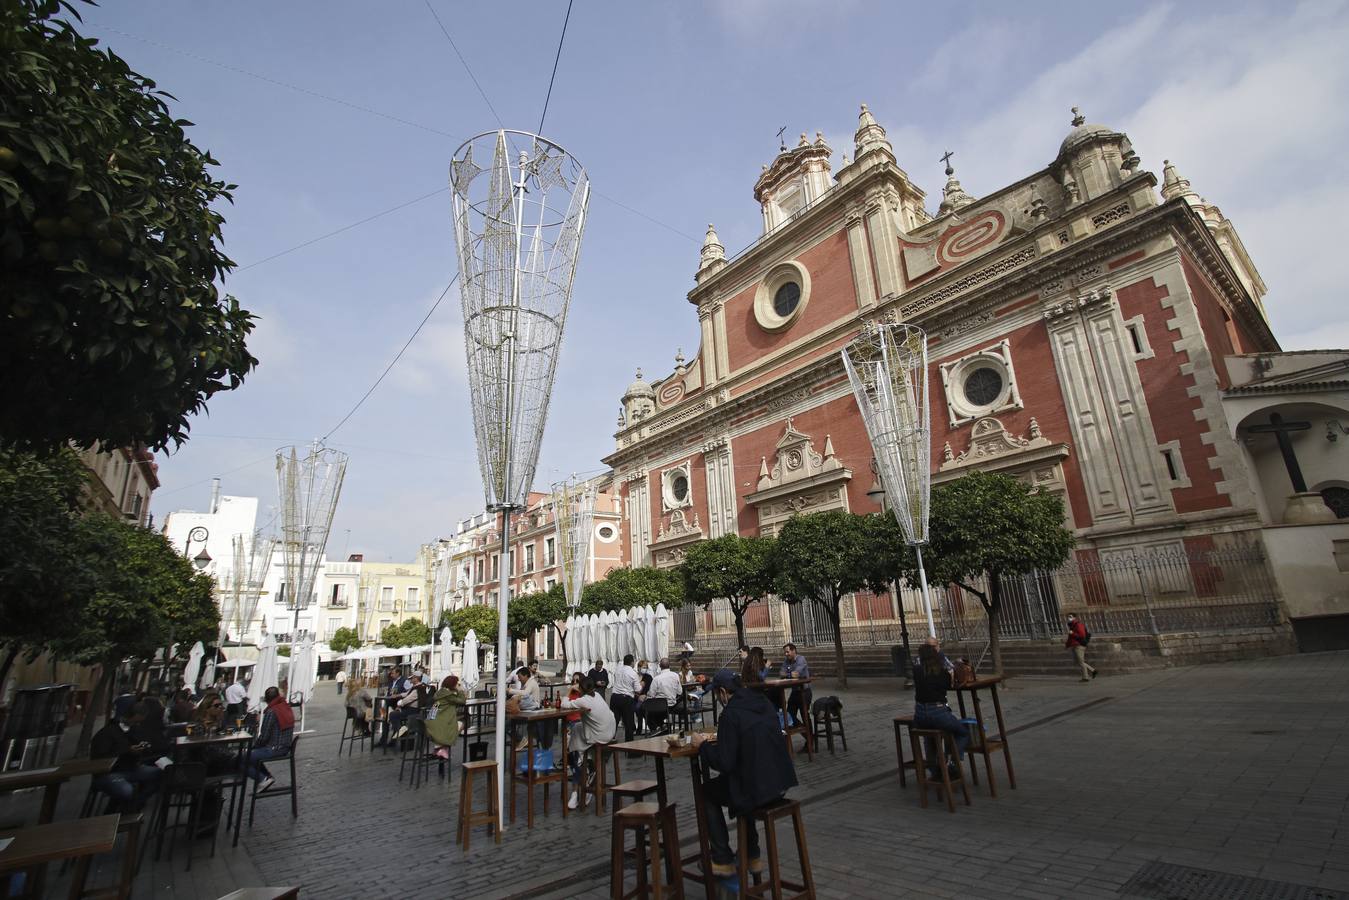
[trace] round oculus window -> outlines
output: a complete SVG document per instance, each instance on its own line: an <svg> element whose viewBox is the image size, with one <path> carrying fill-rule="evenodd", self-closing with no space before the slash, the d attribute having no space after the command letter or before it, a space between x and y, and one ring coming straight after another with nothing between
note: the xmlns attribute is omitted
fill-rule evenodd
<svg viewBox="0 0 1349 900"><path fill-rule="evenodd" d="M799 284L794 281L787 281L776 290L773 300L774 311L778 316L785 318L789 316L796 310L801 298L801 289Z"/></svg>
<svg viewBox="0 0 1349 900"><path fill-rule="evenodd" d="M965 379L963 387L966 401L974 406L984 407L993 405L1001 394L1005 383L1002 374L992 367L984 366L974 369Z"/></svg>
<svg viewBox="0 0 1349 900"><path fill-rule="evenodd" d="M677 502L682 502L688 497L689 489L689 485L687 477L682 474L678 474L672 479L670 484L671 494Z"/></svg>
<svg viewBox="0 0 1349 900"><path fill-rule="evenodd" d="M603 540L611 540L615 534L613 527L608 525L602 525L597 532L599 537Z"/></svg>

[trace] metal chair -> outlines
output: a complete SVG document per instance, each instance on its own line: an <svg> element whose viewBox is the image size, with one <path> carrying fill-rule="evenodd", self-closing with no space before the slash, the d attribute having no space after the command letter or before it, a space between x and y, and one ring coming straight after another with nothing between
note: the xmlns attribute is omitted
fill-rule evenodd
<svg viewBox="0 0 1349 900"><path fill-rule="evenodd" d="M199 835L208 792L206 763L181 763L170 766L164 770L151 829L156 844L155 855L156 862L162 857L165 833L172 832L169 844L169 856L171 860L179 830L186 830L188 847L187 872L192 867L195 838ZM217 828L212 831L210 856L215 854ZM173 825L168 824L169 812L174 814ZM181 820L185 809L188 814L186 824ZM147 834L146 848L150 844Z"/></svg>
<svg viewBox="0 0 1349 900"><path fill-rule="evenodd" d="M249 810L249 828L253 826L256 802L259 799L282 796L289 796L291 800L292 818L298 818L298 785L296 773L296 758L298 746L301 736L292 736L291 748L286 755L267 760L268 765L288 761L290 774L289 783L283 786L274 785L264 790L259 788L260 782L255 782L251 794Z"/></svg>
<svg viewBox="0 0 1349 900"><path fill-rule="evenodd" d="M339 745L339 757L342 753L342 748L346 746L347 756L351 755L353 745L360 743L370 744L367 749L373 750L373 730L366 724L365 728L361 727L362 720L357 718L354 709L350 707L345 708L346 715L343 725Z"/></svg>

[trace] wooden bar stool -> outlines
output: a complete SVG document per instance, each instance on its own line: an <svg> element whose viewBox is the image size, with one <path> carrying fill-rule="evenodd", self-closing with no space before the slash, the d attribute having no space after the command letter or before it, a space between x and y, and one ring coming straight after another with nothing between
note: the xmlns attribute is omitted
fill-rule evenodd
<svg viewBox="0 0 1349 900"><path fill-rule="evenodd" d="M821 730L831 756L835 753L834 740L836 735L840 739L844 752L848 749L842 716L842 707L835 697L828 697L815 700L813 714L815 735L817 740L821 737Z"/></svg>
<svg viewBox="0 0 1349 900"><path fill-rule="evenodd" d="M619 784L613 785L607 788L607 792L613 795L614 808L615 814L620 808L620 800L626 799L630 801L643 802L650 796L658 793L659 784L656 780L642 779L635 779Z"/></svg>
<svg viewBox="0 0 1349 900"><path fill-rule="evenodd" d="M955 813L953 786L960 785L966 806L971 805L970 795L956 745L955 736L948 732L937 729L926 729L910 726L909 730L917 781L920 791L920 801L923 808L927 807L928 789L932 787L944 792L949 811ZM940 782L933 782L928 776L923 746L926 739L931 739L936 750L936 763L941 775ZM955 778L950 775L950 766L955 768Z"/></svg>
<svg viewBox="0 0 1349 900"><path fill-rule="evenodd" d="M611 790L621 782L621 777L619 753L609 752L607 745L597 743L592 747L595 761L595 778L593 788L595 799L595 814L599 817L605 805L605 793ZM610 767L612 771L612 780L606 781L605 768L606 762L610 763Z"/></svg>
<svg viewBox="0 0 1349 900"><path fill-rule="evenodd" d="M905 739L901 733L901 728L913 729L913 715L898 715L893 718L895 741L899 776L902 787L907 787L906 769L914 767L915 763L911 760L906 760L904 750Z"/></svg>
<svg viewBox="0 0 1349 900"><path fill-rule="evenodd" d="M762 823L767 861L766 877L761 883L751 884L747 848L749 822L744 816L738 819L738 879L740 896L761 896L770 895L776 900L813 900L816 896L804 827L799 801L783 798L751 811L753 821ZM776 831L778 821L788 816L792 819L801 873L801 882L788 881L782 878Z"/></svg>
<svg viewBox="0 0 1349 900"><path fill-rule="evenodd" d="M462 775L460 789L459 817L455 841L462 843L464 851L468 851L471 831L475 825L487 824L494 835L496 843L500 843L501 837L498 822L497 797L497 766L494 759L462 762ZM484 773L486 777L488 798L486 810L476 812L473 807L474 780L477 773Z"/></svg>
<svg viewBox="0 0 1349 900"><path fill-rule="evenodd" d="M676 803L662 807L655 803L642 802L630 805L614 812L611 829L611 897L615 900L630 900L637 897L666 898L684 898L683 877L679 856L679 843L676 820ZM632 891L626 891L624 868L626 833L630 830L635 832L637 859L637 883ZM668 887L662 882L662 868L669 881Z"/></svg>

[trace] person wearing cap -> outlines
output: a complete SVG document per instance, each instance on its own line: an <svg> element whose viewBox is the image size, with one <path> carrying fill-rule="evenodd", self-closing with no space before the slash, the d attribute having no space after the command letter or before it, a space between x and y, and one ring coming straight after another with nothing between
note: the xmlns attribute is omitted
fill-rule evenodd
<svg viewBox="0 0 1349 900"><path fill-rule="evenodd" d="M713 876L728 877L736 872L736 855L731 849L728 827L722 808L726 808L732 816L741 816L784 796L787 791L798 784L793 764L784 742L777 709L762 691L744 687L739 676L729 669L720 669L713 676L711 690L723 706L715 742L696 732L692 739L702 762L720 774L704 783L704 817L711 851ZM747 853L751 872L761 873L763 869L756 826L749 820Z"/></svg>

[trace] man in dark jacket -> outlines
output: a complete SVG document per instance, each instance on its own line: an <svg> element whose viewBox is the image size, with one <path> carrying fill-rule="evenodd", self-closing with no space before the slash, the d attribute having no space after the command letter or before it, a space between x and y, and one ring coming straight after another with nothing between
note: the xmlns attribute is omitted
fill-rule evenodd
<svg viewBox="0 0 1349 900"><path fill-rule="evenodd" d="M721 774L703 783L704 812L711 851L713 875L725 877L734 874L736 855L731 851L728 827L721 807L726 807L732 816L741 816L784 796L787 790L798 783L779 722L777 709L762 691L743 687L740 677L728 669L721 669L714 676L711 689L724 708L720 718L716 741L707 741L699 733L693 736L701 760ZM748 852L750 871L762 872L757 829L751 822L748 831Z"/></svg>
<svg viewBox="0 0 1349 900"><path fill-rule="evenodd" d="M116 716L93 736L90 747L90 757L94 759L115 758L112 771L95 777L93 783L95 788L109 797L111 801L109 811L132 813L142 810L147 797L157 789L161 770L147 762L154 754L151 745L135 735L147 712L143 704L137 703L123 716Z"/></svg>

